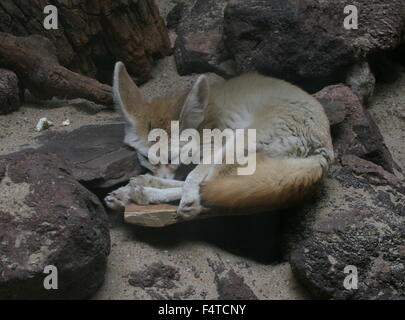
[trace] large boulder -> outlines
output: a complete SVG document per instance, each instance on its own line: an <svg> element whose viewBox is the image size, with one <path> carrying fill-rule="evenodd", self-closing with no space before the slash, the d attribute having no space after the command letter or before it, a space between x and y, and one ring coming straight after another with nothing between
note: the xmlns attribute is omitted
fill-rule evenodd
<svg viewBox="0 0 405 320"><path fill-rule="evenodd" d="M47 132L39 137L39 143L42 144L41 150L54 153L64 160L72 171L74 178L93 191L107 190L118 185L128 182L131 178L144 172L139 163L135 151L124 144L124 124L109 124L101 125L85 126L70 132Z"/></svg>
<svg viewBox="0 0 405 320"><path fill-rule="evenodd" d="M12 112L16 110L20 107L20 95L19 82L17 77L15 73L11 71L0 68L0 115Z"/></svg>
<svg viewBox="0 0 405 320"><path fill-rule="evenodd" d="M178 72L181 75L187 75L193 73L197 73L214 72L224 77L228 77L235 74L233 61L229 59L228 52L223 42L223 19L225 7L228 1L226 0L192 0L179 3L168 15L168 23L169 27L175 28L178 35L175 44L175 49L174 53Z"/></svg>
<svg viewBox="0 0 405 320"><path fill-rule="evenodd" d="M405 188L403 182L377 165L354 156L345 156L342 166L334 166L330 176L326 179L315 203L302 208L293 215L287 226L287 243L289 247L289 257L293 272L302 283L318 298L339 299L405 299L405 208L404 204ZM355 285L357 276L357 288L344 286L346 278L348 284ZM346 267L353 268L345 271Z"/></svg>
<svg viewBox="0 0 405 320"><path fill-rule="evenodd" d="M54 155L36 151L30 151L0 157L0 299L74 299L87 298L93 294L103 282L107 258L110 248L110 241L107 216L99 199L76 181L65 164ZM58 290L44 290L45 270L46 266L56 266L58 274Z"/></svg>
<svg viewBox="0 0 405 320"><path fill-rule="evenodd" d="M393 0L388 2L384 0L358 0L354 2L349 0L304 0L300 1L284 0L230 0L225 10L224 27L226 48L235 60L239 72L249 71L258 69L269 74L289 80L298 82L310 79L322 79L323 83L333 80L343 68L364 59L377 52L392 49L404 42L405 12L405 2L401 0ZM358 10L358 29L347 30L343 24L348 14L344 14L344 8L348 5L355 5Z"/></svg>

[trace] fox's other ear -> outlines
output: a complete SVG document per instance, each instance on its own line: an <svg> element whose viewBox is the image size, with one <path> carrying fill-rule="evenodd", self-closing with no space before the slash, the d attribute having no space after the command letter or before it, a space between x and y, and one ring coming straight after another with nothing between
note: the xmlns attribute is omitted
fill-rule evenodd
<svg viewBox="0 0 405 320"><path fill-rule="evenodd" d="M121 62L117 62L115 66L113 83L113 87L114 101L117 108L119 112L121 112L125 119L134 127L136 127L136 110L142 105L148 103L143 97L139 89L130 76L127 71L125 65Z"/></svg>
<svg viewBox="0 0 405 320"><path fill-rule="evenodd" d="M180 129L182 130L191 128L193 129L197 129L204 119L204 110L208 104L209 98L209 82L206 76L202 75L197 80L190 92L187 98L180 115Z"/></svg>

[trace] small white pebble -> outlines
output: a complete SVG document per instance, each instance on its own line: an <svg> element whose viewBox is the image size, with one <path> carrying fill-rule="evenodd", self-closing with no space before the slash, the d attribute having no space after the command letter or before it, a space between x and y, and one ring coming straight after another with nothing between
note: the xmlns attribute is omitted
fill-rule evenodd
<svg viewBox="0 0 405 320"><path fill-rule="evenodd" d="M46 118L41 118L38 122L35 129L37 132L41 132L42 131L50 128L53 124L53 123Z"/></svg>
<svg viewBox="0 0 405 320"><path fill-rule="evenodd" d="M65 120L62 124L64 126L69 126L71 123L69 119Z"/></svg>

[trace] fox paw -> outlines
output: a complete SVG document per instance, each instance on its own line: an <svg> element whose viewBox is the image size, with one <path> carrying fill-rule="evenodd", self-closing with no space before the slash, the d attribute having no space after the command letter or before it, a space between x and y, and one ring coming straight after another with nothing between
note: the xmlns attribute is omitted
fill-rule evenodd
<svg viewBox="0 0 405 320"><path fill-rule="evenodd" d="M179 208L177 209L177 213L180 217L185 219L187 220L192 219L199 215L201 212L203 208L200 202L200 198L197 192L197 195L188 193L190 194L184 194L180 202Z"/></svg>
<svg viewBox="0 0 405 320"><path fill-rule="evenodd" d="M117 195L119 194L114 194L114 192L113 192L104 199L104 201L108 208L113 209L111 210L117 211L122 210L124 207L125 209L126 203Z"/></svg>
<svg viewBox="0 0 405 320"><path fill-rule="evenodd" d="M149 198L145 191L144 187L135 183L135 181L131 181L130 186L131 186L130 197L132 201L133 202L139 205L147 205L150 203Z"/></svg>

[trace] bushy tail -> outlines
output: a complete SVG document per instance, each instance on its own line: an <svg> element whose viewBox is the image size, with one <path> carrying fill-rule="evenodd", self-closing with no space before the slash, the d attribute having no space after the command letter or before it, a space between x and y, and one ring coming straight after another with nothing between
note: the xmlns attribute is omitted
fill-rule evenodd
<svg viewBox="0 0 405 320"><path fill-rule="evenodd" d="M279 159L262 156L258 156L257 161L256 171L253 175L247 176L228 175L224 176L219 175L210 180L203 183L201 187L201 197L203 205L209 207L236 208L246 209L249 208L282 208L291 206L305 200L309 196L313 193L315 187L321 180L326 173L328 168L328 162L322 155L305 158L285 158Z"/></svg>

